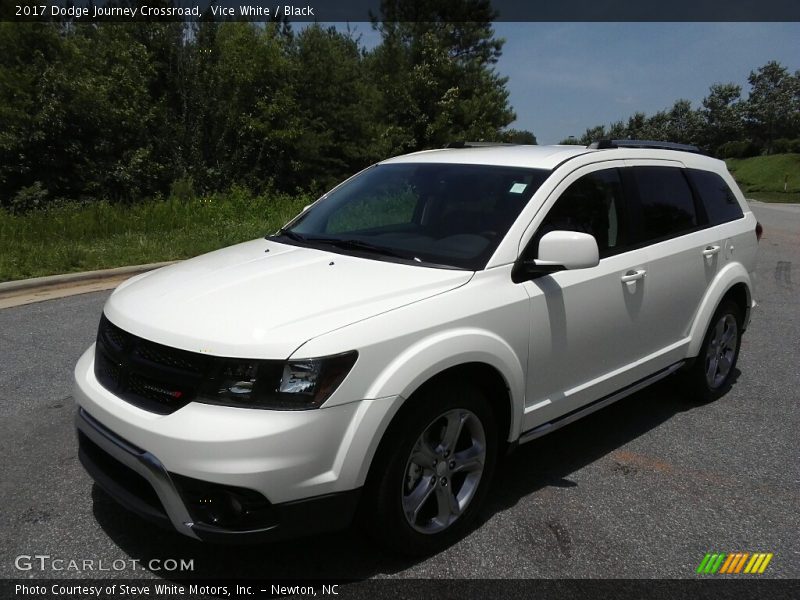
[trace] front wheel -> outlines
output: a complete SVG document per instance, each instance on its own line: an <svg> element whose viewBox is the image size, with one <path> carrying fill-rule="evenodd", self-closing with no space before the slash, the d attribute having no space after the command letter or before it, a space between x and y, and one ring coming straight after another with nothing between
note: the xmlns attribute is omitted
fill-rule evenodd
<svg viewBox="0 0 800 600"><path fill-rule="evenodd" d="M413 401L392 426L382 446L373 469L374 474L366 499L369 516L369 533L389 549L412 555L428 554L444 548L466 533L478 514L489 486L496 462L498 441L495 418L489 403L481 391L465 386L437 386Z"/></svg>
<svg viewBox="0 0 800 600"><path fill-rule="evenodd" d="M730 388L740 350L742 317L738 305L731 301L725 301L719 307L713 316L697 358L687 373L686 379L692 393L701 401L709 401L717 399Z"/></svg>

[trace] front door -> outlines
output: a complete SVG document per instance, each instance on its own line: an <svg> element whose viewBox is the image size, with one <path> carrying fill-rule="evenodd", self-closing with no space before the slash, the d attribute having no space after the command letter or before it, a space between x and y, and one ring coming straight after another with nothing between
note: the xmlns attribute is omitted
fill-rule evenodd
<svg viewBox="0 0 800 600"><path fill-rule="evenodd" d="M564 180L545 203L541 212L544 216L523 253L523 258L535 258L539 240L547 231L568 230L590 233L597 239L600 256L599 265L591 268L551 273L523 283L530 298L530 347L523 431L532 429L632 383L647 374L637 366L649 344L646 338L648 326L641 314L648 289L647 272L649 259L647 247L634 248L629 242L627 210L621 177L622 161L611 161L577 170Z"/></svg>

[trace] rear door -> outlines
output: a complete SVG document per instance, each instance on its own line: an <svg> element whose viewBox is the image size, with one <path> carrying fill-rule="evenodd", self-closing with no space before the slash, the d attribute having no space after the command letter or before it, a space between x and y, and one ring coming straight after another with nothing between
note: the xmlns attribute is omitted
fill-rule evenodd
<svg viewBox="0 0 800 600"><path fill-rule="evenodd" d="M701 301L717 272L723 253L724 241L717 239L708 228L706 212L695 194L686 169L677 164L654 161L627 161L625 188L631 197L630 214L634 245L647 248L648 264L642 310L643 327L640 333L642 356L648 358L649 370L654 371L667 366L683 358L689 339L689 330Z"/></svg>
<svg viewBox="0 0 800 600"><path fill-rule="evenodd" d="M696 195L700 199L707 221L708 227L712 228L709 232L709 246L705 248L704 254L717 270L734 257L735 247L734 240L730 235L738 230L723 225L744 218L742 209L732 190L720 175L711 171L696 169L687 169L686 173Z"/></svg>

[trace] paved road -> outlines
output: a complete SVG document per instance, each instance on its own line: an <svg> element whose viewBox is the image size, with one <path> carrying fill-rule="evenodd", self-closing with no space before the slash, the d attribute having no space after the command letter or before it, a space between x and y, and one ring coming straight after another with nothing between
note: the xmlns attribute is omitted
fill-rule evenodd
<svg viewBox="0 0 800 600"><path fill-rule="evenodd" d="M272 546L218 549L158 530L126 514L94 487L77 462L72 426L71 369L82 351L91 343L107 291L0 310L0 577L19 576L12 563L20 554L47 554L66 559L114 559L194 558L197 575L240 577L538 577L690 577L706 551L760 551L776 553L766 574L776 577L800 577L800 410L800 293L800 207L757 205L753 208L767 231L761 243L756 298L759 304L743 344L739 377L730 393L715 403L697 407L685 401L671 383L665 381L585 420L522 448L503 467L482 525L467 538L444 553L421 562L388 557L351 532ZM124 570L118 576L155 577L153 572ZM22 576L51 576L59 574L30 572Z"/></svg>

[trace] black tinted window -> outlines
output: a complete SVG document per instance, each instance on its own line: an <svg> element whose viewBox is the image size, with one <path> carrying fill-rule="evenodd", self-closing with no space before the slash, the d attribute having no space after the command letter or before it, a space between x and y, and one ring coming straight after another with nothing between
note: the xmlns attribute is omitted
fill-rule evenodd
<svg viewBox="0 0 800 600"><path fill-rule="evenodd" d="M554 230L577 231L592 234L596 239L601 257L618 252L622 245L623 222L622 215L623 208L622 187L617 169L608 169L591 173L580 178L571 184L558 199L545 218L533 241L533 248L538 250L538 242L544 234Z"/></svg>
<svg viewBox="0 0 800 600"><path fill-rule="evenodd" d="M698 223L691 189L680 168L664 167L634 167L633 174L641 205L642 235L644 242L672 236L693 229Z"/></svg>
<svg viewBox="0 0 800 600"><path fill-rule="evenodd" d="M744 216L742 210L732 191L724 180L717 174L712 172L696 170L689 170L688 173L700 196L706 211L710 225L715 225L738 219Z"/></svg>

